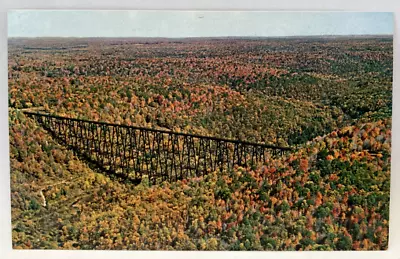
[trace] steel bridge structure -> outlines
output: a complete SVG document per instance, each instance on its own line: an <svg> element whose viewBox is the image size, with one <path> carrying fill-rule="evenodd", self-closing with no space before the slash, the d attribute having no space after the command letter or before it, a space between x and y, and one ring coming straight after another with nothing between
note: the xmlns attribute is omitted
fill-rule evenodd
<svg viewBox="0 0 400 259"><path fill-rule="evenodd" d="M244 166L250 166L265 161L267 156L279 156L292 149L288 147L282 147L250 142L176 132L140 127L115 124L64 117L54 115L24 111L26 115L34 119L61 144L71 149L90 164L105 172L114 174L125 179L140 181L145 174L153 185L165 181L174 181L192 177L202 176L212 171L225 168L231 168L235 165Z"/></svg>

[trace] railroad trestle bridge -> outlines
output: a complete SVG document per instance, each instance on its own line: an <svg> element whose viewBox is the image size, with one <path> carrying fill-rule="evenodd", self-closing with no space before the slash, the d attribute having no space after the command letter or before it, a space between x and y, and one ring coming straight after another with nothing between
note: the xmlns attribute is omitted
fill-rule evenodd
<svg viewBox="0 0 400 259"><path fill-rule="evenodd" d="M267 156L278 156L291 150L289 147L282 147L250 142L161 130L156 129L99 122L24 111L26 115L33 118L61 144L71 149L88 162L103 171L111 173L123 178L139 182L145 174L153 185L165 181L172 181L204 175L211 171L224 168L231 168L235 165L244 166L252 165L265 160Z"/></svg>

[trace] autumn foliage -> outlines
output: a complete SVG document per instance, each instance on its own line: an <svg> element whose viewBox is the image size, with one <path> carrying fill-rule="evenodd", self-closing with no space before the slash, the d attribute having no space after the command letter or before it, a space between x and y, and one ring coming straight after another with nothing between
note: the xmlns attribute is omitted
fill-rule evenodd
<svg viewBox="0 0 400 259"><path fill-rule="evenodd" d="M57 249L260 250L380 250L388 247L391 140L392 39L379 38L345 39L198 39L175 41L148 39L63 39L9 40L9 107L12 220L13 247L19 249L34 248ZM72 117L233 138L296 147L293 152L279 158L270 158L257 165L213 172L205 176L151 186L146 178L138 185L121 182L101 172L93 170L70 150L60 145L41 127L21 112L27 108Z"/></svg>

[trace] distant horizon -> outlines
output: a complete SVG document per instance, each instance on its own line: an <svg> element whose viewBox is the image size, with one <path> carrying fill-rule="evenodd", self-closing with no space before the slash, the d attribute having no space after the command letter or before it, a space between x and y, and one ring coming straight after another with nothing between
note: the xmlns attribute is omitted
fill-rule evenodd
<svg viewBox="0 0 400 259"><path fill-rule="evenodd" d="M87 36L89 37L83 36L20 36L8 37L8 39L42 39L46 38L51 39L63 38L68 39L99 39L103 38L110 39L190 39L207 38L211 39L234 38L309 38L313 37L316 38L321 37L319 38L326 37L393 37L393 34L360 34L338 35L323 34L319 35L301 35L279 36L200 36L178 37L161 37L139 36L123 36L119 37L115 36Z"/></svg>
<svg viewBox="0 0 400 259"><path fill-rule="evenodd" d="M192 11L146 10L135 11L123 10L115 11L97 10L14 10L8 12L8 38L41 38L45 37L58 38L198 38L245 37L293 37L320 36L393 35L394 29L394 20L393 13L387 12L309 12L287 11Z"/></svg>

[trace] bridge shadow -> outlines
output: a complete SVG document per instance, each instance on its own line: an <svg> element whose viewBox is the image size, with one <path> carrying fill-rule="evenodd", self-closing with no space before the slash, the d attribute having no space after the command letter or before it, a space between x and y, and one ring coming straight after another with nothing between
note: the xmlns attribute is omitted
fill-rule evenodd
<svg viewBox="0 0 400 259"><path fill-rule="evenodd" d="M90 169L97 173L103 174L109 177L113 180L117 180L118 182L131 184L136 185L140 184L142 180L141 178L134 178L130 177L126 174L118 173L114 170L108 169L101 163L92 158L89 154L81 151L77 147L70 144L65 143L65 141L58 135L56 133L45 127L43 127L50 135L54 139L61 145L65 147L69 150L73 152L74 155L86 164L87 164Z"/></svg>

